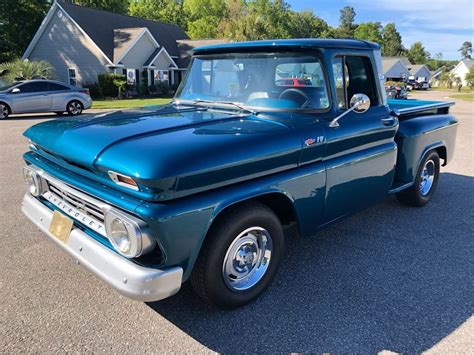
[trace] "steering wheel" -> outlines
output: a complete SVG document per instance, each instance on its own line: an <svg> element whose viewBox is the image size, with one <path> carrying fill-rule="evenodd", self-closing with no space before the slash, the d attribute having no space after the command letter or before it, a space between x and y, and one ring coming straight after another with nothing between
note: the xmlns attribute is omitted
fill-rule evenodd
<svg viewBox="0 0 474 355"><path fill-rule="evenodd" d="M293 88L289 88L282 91L279 96L279 99L283 99L284 96L290 93L296 93L302 96L305 100L305 101L301 106L301 108L305 108L306 107L311 103L311 100L307 94L303 91L299 89Z"/></svg>

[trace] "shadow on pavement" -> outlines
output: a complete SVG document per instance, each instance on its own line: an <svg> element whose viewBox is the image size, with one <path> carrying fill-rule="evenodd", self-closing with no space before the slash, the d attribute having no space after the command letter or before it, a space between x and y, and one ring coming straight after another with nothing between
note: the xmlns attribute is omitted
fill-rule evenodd
<svg viewBox="0 0 474 355"><path fill-rule="evenodd" d="M289 238L286 256L274 284L255 302L241 309L228 312L214 309L201 302L192 292L190 285L186 283L176 296L159 302L149 303L150 307L208 348L218 352L305 352L309 351L328 352L373 352L385 349L397 352L419 352L430 348L457 328L472 315L474 307L473 243L474 199L474 178L450 173L442 173L437 191L429 205L423 208L411 208L400 205L394 197L389 197L385 203L358 214L320 233L313 238Z"/></svg>

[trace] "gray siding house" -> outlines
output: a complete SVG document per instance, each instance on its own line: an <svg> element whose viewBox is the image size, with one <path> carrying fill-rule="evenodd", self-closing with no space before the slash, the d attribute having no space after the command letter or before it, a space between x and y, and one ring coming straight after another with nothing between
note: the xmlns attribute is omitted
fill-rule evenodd
<svg viewBox="0 0 474 355"><path fill-rule="evenodd" d="M406 64L411 65L407 58L401 57L383 57L382 59L383 73L386 80L391 81L401 81L409 78L410 72Z"/></svg>
<svg viewBox="0 0 474 355"><path fill-rule="evenodd" d="M46 16L24 54L22 59L37 60L45 60L51 63L55 70L56 79L75 85L82 85L97 82L99 74L109 72L126 74L128 83L138 86L145 76L150 87L158 81L165 81L172 85L178 84L189 63L189 49L202 44L204 41L191 41L184 31L178 26L128 16L71 4L61 1L55 1ZM179 50L183 47L187 50Z"/></svg>

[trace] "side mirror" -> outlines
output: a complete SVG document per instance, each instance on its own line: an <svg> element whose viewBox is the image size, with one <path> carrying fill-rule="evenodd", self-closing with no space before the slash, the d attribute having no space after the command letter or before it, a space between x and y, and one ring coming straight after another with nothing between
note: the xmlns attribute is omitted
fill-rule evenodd
<svg viewBox="0 0 474 355"><path fill-rule="evenodd" d="M22 91L18 88L15 88L11 90L11 93L14 94L20 93Z"/></svg>
<svg viewBox="0 0 474 355"><path fill-rule="evenodd" d="M354 112L359 113L365 113L370 107L370 100L368 96L364 94L356 94L351 98L350 103L351 108L353 108Z"/></svg>
<svg viewBox="0 0 474 355"><path fill-rule="evenodd" d="M339 125L338 121L343 117L349 113L353 111L357 113L365 113L370 107L370 100L368 96L364 94L359 93L354 95L353 96L350 101L350 104L351 108L350 108L335 118L330 122L329 127L335 128L340 126Z"/></svg>

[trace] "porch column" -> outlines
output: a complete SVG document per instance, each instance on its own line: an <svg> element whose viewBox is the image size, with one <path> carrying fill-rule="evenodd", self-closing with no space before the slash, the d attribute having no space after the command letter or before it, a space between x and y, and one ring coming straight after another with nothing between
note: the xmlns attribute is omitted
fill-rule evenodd
<svg viewBox="0 0 474 355"><path fill-rule="evenodd" d="M151 77L151 71L149 68L147 71L147 77L148 87L150 87L152 82Z"/></svg>

